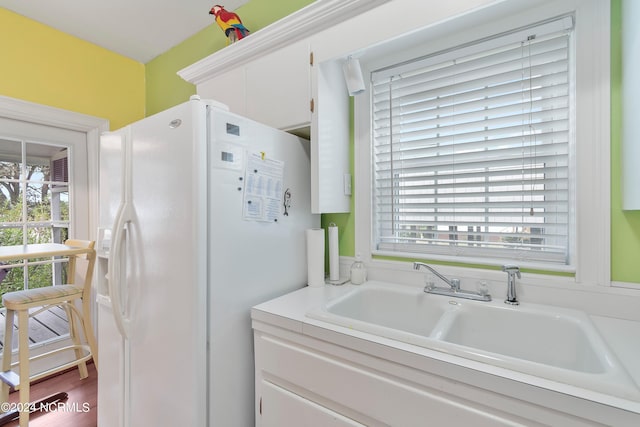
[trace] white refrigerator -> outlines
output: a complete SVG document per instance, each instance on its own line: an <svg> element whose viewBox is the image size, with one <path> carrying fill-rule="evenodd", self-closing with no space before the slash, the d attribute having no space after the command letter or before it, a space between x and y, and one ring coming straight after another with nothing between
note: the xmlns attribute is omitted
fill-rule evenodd
<svg viewBox="0 0 640 427"><path fill-rule="evenodd" d="M319 227L319 216L311 214L309 145L308 141L228 112L226 106L194 97L190 101L144 119L117 131L103 134L100 150L100 206L98 304L99 375L98 380L98 425L102 427L191 426L249 427L254 425L254 380L252 332L249 307L306 285L307 279L305 229Z"/></svg>

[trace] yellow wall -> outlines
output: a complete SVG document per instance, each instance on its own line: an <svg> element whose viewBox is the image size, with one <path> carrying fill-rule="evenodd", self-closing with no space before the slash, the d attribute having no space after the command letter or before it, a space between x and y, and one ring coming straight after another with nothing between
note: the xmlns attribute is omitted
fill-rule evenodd
<svg viewBox="0 0 640 427"><path fill-rule="evenodd" d="M108 119L112 130L145 117L145 66L140 63L11 12L0 7L0 95L6 96Z"/></svg>

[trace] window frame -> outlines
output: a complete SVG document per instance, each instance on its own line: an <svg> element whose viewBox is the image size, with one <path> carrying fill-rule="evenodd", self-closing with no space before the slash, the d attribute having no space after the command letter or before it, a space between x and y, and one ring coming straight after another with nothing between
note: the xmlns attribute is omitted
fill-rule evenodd
<svg viewBox="0 0 640 427"><path fill-rule="evenodd" d="M28 217L28 206L23 202L21 221L0 224L8 228L22 229L22 244L29 244L29 229L42 228L51 230L51 241L37 243L63 243L62 230L67 230L67 236L71 230L71 225L76 215L73 181L69 179L73 174L73 163L67 160L74 157L74 151L79 146L86 155L85 140L83 133L68 133L70 141L44 141L31 138L1 137L5 141L20 145L20 154L14 159L22 168L16 183L20 186L21 197L26 198L27 187L47 184L49 188L50 202L50 216L48 220L31 221ZM21 268L23 272L23 289L31 289L29 268L41 265L52 265L52 279L47 282L46 286L53 284L58 285L63 283L63 264L67 264L65 259L52 258L47 260L31 260L27 259L7 265L7 271L14 268ZM48 180L33 179L26 177L26 167L35 163L43 163L48 161L51 169L51 174ZM70 218L65 220L57 217L60 213L60 192L67 192L68 206ZM55 147L50 150L61 150L50 157L35 156L28 153L34 147ZM62 180L56 180L53 173L53 165L56 160L64 160L65 164L64 176ZM86 164L78 158L79 163L83 165L80 169L86 169ZM84 177L85 173L80 171L80 175Z"/></svg>
<svg viewBox="0 0 640 427"><path fill-rule="evenodd" d="M553 274L564 273L569 275L560 281L610 286L610 194L611 190L610 143L610 70L610 5L608 1L590 0L586 1L564 0L527 9L521 5L517 11L512 8L500 18L491 20L488 14L472 12L426 29L421 33L413 33L407 38L399 38L380 47L369 49L360 59L367 88L365 92L354 99L354 164L356 195L355 207L356 223L356 249L371 266L383 268L388 261L376 255L372 219L372 193L370 85L370 72L375 70L414 58L442 51L569 14L574 16L575 87L576 105L580 106L573 118L577 144L574 158L575 186L571 190L574 195L570 208L575 219L575 236L571 240L572 265L556 266L531 263L518 263L522 267ZM456 263L458 269L468 267L467 263L494 268L501 263L488 259L463 260L441 255L422 256L413 254L407 259L400 254L395 257L405 260L421 259ZM405 46L420 46L403 49L403 41Z"/></svg>

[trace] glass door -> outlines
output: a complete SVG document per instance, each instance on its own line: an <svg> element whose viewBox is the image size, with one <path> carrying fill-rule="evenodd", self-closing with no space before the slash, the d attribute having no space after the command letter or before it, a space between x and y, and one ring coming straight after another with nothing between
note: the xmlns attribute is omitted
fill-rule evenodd
<svg viewBox="0 0 640 427"><path fill-rule="evenodd" d="M8 121L0 120L0 245L14 245L40 243L62 243L70 236L78 237L77 226L87 221L75 217L88 218L86 158L86 137L84 133L24 123L12 123L3 127ZM0 265L0 294L23 289L29 289L66 283L66 261L62 259L45 258L28 260ZM34 317L30 324L30 340L33 345L44 347L51 343L68 336L68 324L64 310L53 308ZM3 335L4 309L0 321L0 344L4 345Z"/></svg>

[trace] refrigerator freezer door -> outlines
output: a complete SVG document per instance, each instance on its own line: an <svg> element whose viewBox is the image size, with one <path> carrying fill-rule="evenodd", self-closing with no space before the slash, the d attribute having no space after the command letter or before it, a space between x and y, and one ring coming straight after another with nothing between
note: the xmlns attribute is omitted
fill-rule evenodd
<svg viewBox="0 0 640 427"><path fill-rule="evenodd" d="M105 278L100 277L98 281L98 292L111 298L112 310L116 324L122 336L126 338L126 277L122 271L127 262L125 241L127 224L131 221L131 184L130 140L131 130L129 126L114 132L107 132L101 135L100 146L100 187L99 194L100 200L99 215L100 239L98 245L98 254L105 254L108 258L107 273Z"/></svg>
<svg viewBox="0 0 640 427"><path fill-rule="evenodd" d="M108 238L101 241L102 246L97 248L98 252L108 252L110 248L110 231L113 225L116 214L123 201L124 193L123 195L124 174L123 170L124 158L124 129L116 132L108 132L101 135L99 153L100 159L99 190L99 227L103 230L109 230Z"/></svg>
<svg viewBox="0 0 640 427"><path fill-rule="evenodd" d="M132 200L132 154L131 127L127 127L119 132L121 139L122 161L120 166L122 183L120 202L115 214L113 225L111 231L111 247L109 252L108 273L108 289L111 300L114 319L122 337L126 339L129 333L129 324L128 309L129 287L127 269L130 256L128 252L129 246L127 240L129 236L129 228L134 219L134 214Z"/></svg>
<svg viewBox="0 0 640 427"><path fill-rule="evenodd" d="M158 426L163 425L206 426L206 379L206 265L203 259L206 249L206 154L206 107L202 102L190 101L131 125L131 184L132 192L131 221L128 226L127 249L127 309L129 318L128 351L130 378L129 398L125 410L131 415L125 426Z"/></svg>
<svg viewBox="0 0 640 427"><path fill-rule="evenodd" d="M110 299L102 294L97 296L97 324L100 343L99 347L98 358L101 362L99 368L98 397L98 426L122 427L124 422L124 366L123 341L114 323Z"/></svg>
<svg viewBox="0 0 640 427"><path fill-rule="evenodd" d="M116 215L124 200L124 152L125 130L101 134L100 145L99 208L99 220L100 238L98 244L97 286L97 320L98 356L100 360L98 382L98 426L124 427L124 397L125 396L123 339L119 332L114 319L109 290L110 281L108 272L109 268L108 257L111 253L112 230Z"/></svg>

